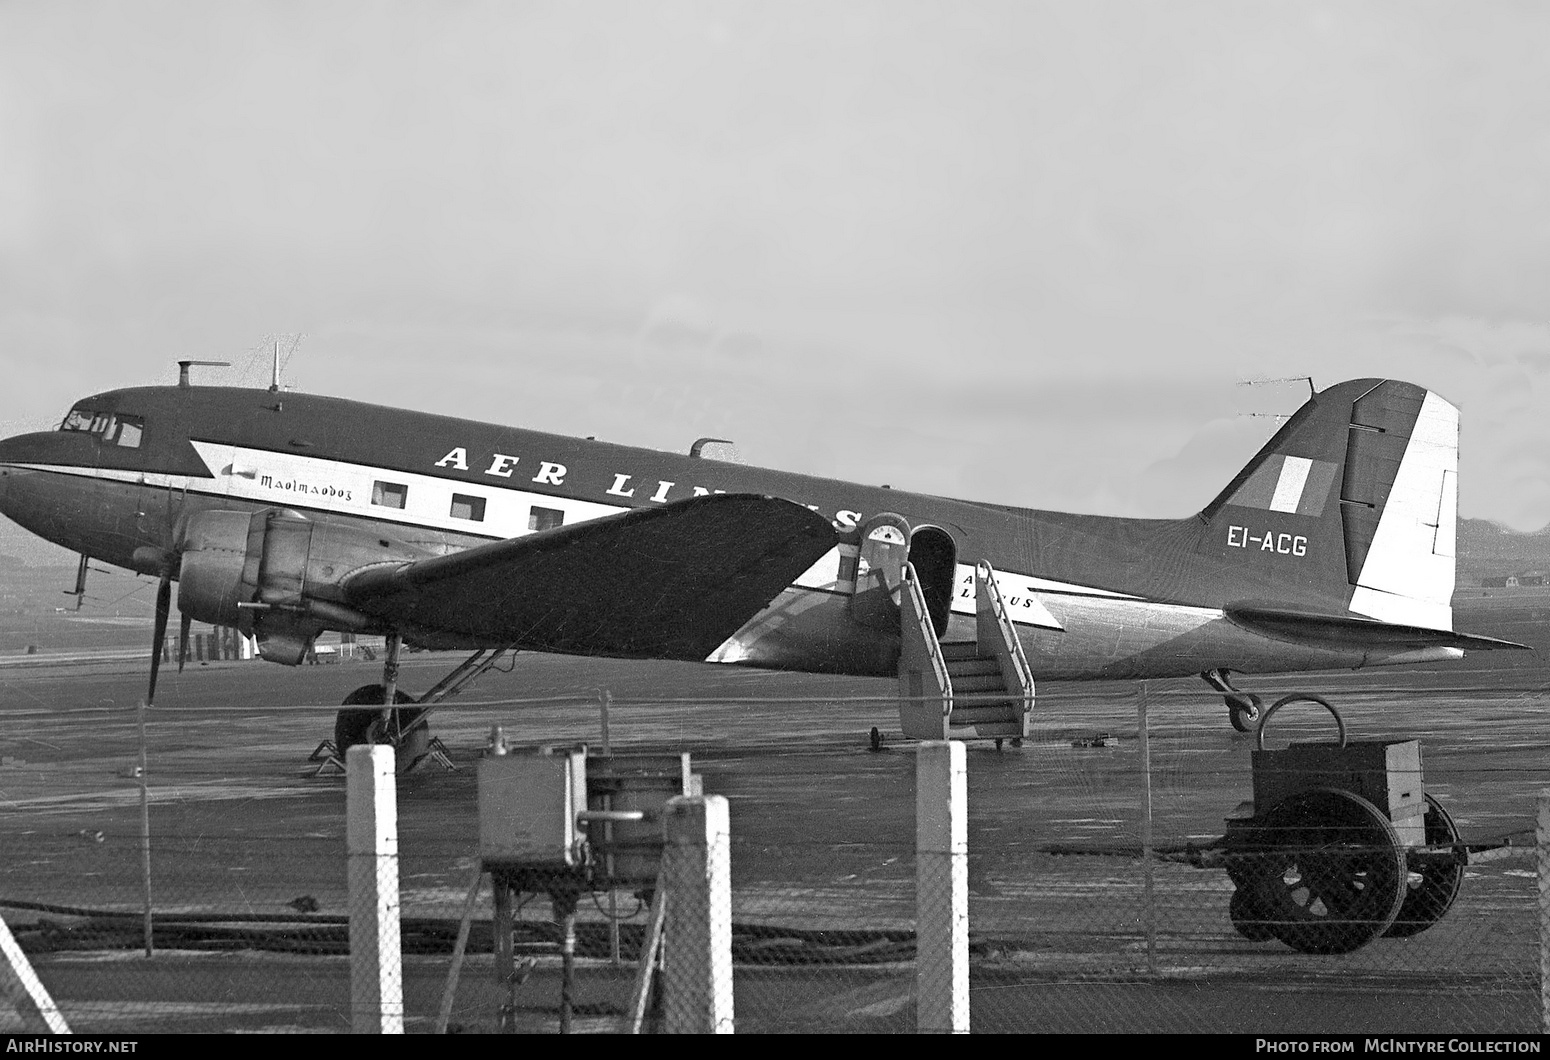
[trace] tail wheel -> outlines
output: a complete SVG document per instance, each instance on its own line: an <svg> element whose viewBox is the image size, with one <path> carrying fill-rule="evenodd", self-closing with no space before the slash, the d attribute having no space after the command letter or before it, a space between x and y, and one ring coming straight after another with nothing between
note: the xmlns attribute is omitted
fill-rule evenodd
<svg viewBox="0 0 1550 1060"><path fill-rule="evenodd" d="M400 705L394 712L394 720L384 727L380 709L341 709L336 716L334 744L341 758L349 748L358 744L392 744L395 748L398 771L403 772L410 768L428 753L430 736L428 725L413 725L425 712L420 708L406 709ZM385 699L385 687L379 683L356 688L343 701L344 707L381 706ZM413 704L415 699L401 690L395 690L395 705Z"/></svg>
<svg viewBox="0 0 1550 1060"><path fill-rule="evenodd" d="M1258 695L1251 693L1235 693L1224 696L1229 712L1230 721L1235 730L1245 734L1254 732L1261 717L1262 701Z"/></svg>
<svg viewBox="0 0 1550 1060"><path fill-rule="evenodd" d="M1384 934L1388 937L1410 937L1427 929L1447 912L1457 897L1463 881L1467 857L1463 851L1452 846L1459 842L1459 831L1450 814L1429 794L1425 794L1426 811L1424 821L1425 843L1428 847L1449 846L1445 852L1433 853L1411 852L1407 858L1407 884L1401 908L1393 924Z"/></svg>
<svg viewBox="0 0 1550 1060"><path fill-rule="evenodd" d="M1253 850L1240 864L1247 895L1243 909L1257 911L1263 925L1284 943L1306 954L1350 953L1387 931L1395 920L1406 893L1406 856L1389 819L1370 802L1350 792L1333 789L1312 789L1284 799L1259 818L1247 843Z"/></svg>

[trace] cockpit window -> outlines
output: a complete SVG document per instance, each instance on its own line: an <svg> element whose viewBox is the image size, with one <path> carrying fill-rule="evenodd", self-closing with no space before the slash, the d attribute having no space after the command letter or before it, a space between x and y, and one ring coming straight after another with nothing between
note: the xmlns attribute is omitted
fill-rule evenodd
<svg viewBox="0 0 1550 1060"><path fill-rule="evenodd" d="M71 410L60 425L59 430L89 432L112 444L128 448L139 448L142 442L144 427L144 418L137 416L77 408Z"/></svg>
<svg viewBox="0 0 1550 1060"><path fill-rule="evenodd" d="M136 448L140 446L143 433L143 419L139 417L121 414L117 418L116 428L110 428L110 432L106 437L121 447Z"/></svg>

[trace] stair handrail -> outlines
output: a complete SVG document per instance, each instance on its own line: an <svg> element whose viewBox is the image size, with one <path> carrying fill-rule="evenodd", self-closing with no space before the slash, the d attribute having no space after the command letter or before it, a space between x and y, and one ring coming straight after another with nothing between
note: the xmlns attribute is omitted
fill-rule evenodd
<svg viewBox="0 0 1550 1060"><path fill-rule="evenodd" d="M950 715L952 704L952 686L945 659L913 563L906 563L902 581L904 597L908 599L908 604L901 608L901 613L907 611L915 629L908 632L918 632L918 643L925 649L942 701L941 712L943 717Z"/></svg>
<svg viewBox="0 0 1550 1060"><path fill-rule="evenodd" d="M1035 694L1034 679L1014 624L1011 619L992 567L988 561L980 560L976 566L976 639L981 652L988 648L999 662L1008 692L1022 701L1023 714L1031 712Z"/></svg>

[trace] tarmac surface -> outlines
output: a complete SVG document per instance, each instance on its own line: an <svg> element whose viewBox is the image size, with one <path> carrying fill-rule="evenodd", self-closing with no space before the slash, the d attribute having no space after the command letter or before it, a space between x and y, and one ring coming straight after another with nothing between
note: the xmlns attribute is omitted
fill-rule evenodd
<svg viewBox="0 0 1550 1060"><path fill-rule="evenodd" d="M1041 686L1035 736L1021 748L969 745L974 1029L1008 1031L1477 1032L1538 1030L1538 953L1532 856L1508 856L1471 865L1458 904L1436 927L1410 940L1382 939L1352 955L1314 958L1235 934L1225 912L1232 888L1225 874L1172 857L1143 862L1137 704L1148 703L1154 848L1166 853L1221 836L1223 818L1250 794L1250 738L1230 729L1220 698L1197 680ZM332 730L333 705L379 672L365 660L294 669L228 661L166 672L147 726L158 955L148 960L136 949L142 900L135 704L143 696L144 665L89 655L44 665L0 666L0 822L9 852L0 867L0 907L68 1016L84 1030L347 1030L348 966L338 947L345 899L343 778L306 761ZM602 743L599 689L610 693L609 738L614 751L689 751L707 790L731 801L739 1030L905 1031L913 1027L914 753L896 731L877 754L868 749L868 729L897 730L891 682L708 667L520 655L511 673L487 675L432 718L456 771L424 767L398 784L409 1029L430 1029L477 847L474 765L494 724L519 743ZM1427 790L1445 802L1471 843L1531 842L1537 792L1550 786L1550 674L1536 658L1480 655L1449 667L1242 679L1240 687L1266 695L1312 690L1337 702L1354 739L1423 739ZM612 1027L633 971L610 964L602 902L584 913L581 1030ZM557 994L546 906L538 900L522 913L539 964L517 999L523 1030L553 1029ZM487 954L472 955L453 1020L467 1030L491 1030L500 999ZM1329 715L1303 706L1277 715L1269 742L1328 737ZM458 656L408 654L400 680L412 692L432 685ZM1071 742L1104 730L1118 736L1118 747L1078 749ZM627 959L641 916L622 929Z"/></svg>

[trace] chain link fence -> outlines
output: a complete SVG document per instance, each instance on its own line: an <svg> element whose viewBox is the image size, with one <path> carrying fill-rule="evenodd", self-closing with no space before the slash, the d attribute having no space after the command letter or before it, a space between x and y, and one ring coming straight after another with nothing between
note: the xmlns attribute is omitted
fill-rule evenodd
<svg viewBox="0 0 1550 1060"><path fill-rule="evenodd" d="M1228 736L1197 690L1161 685L1150 694L1150 770L1144 770L1133 699L1114 691L1101 712L1081 707L1080 690L1043 695L1040 714L1052 719L1019 748L971 744L968 755L969 990L973 1030L1027 1032L1534 1032L1540 1030L1540 918L1532 835L1535 792L1550 783L1535 740L1426 746L1425 789L1452 815L1469 855L1450 908L1425 930L1392 932L1359 944L1288 945L1280 935L1336 933L1341 920L1368 921L1363 897L1402 872L1404 894L1443 887L1419 865L1374 861L1358 820L1337 819L1318 835L1304 821L1270 822L1284 849L1224 861L1218 843L1251 791L1246 741ZM344 783L337 777L220 775L232 794L218 814L156 768L177 728L152 720L152 933L147 957L137 782L130 774L96 778L82 794L68 768L24 791L11 776L0 872L0 910L73 1029L88 1032L347 1031L353 1026ZM887 708L872 700L822 706L858 716L855 741L819 739L748 748L692 742L717 726L707 704L648 704L653 716L680 709L706 792L729 797L731 991L737 1032L914 1032L917 1023L914 745L895 741L870 753L861 734ZM498 962L488 876L469 902L478 856L471 782L479 728L523 714L524 704L481 704L464 732L447 738L459 770L399 778L398 897L404 1027L410 1032L499 1030L553 1032L561 1025L563 918L545 894L516 896L509 968ZM660 968L643 996L638 958L651 951L653 890L631 888L579 896L569 1006L574 1031L665 1030L674 1022L673 917L668 913ZM1508 730L1545 708L1543 690L1471 693L1470 706ZM1404 726L1361 698L1347 716L1359 734ZM614 700L616 742L628 745L633 704ZM97 738L130 747L131 722L96 725ZM446 992L465 910L471 910L456 989ZM746 701L735 712L791 713L791 703ZM1323 738L1317 724L1291 720L1284 739ZM25 1029L24 1015L0 1009L0 1031Z"/></svg>

